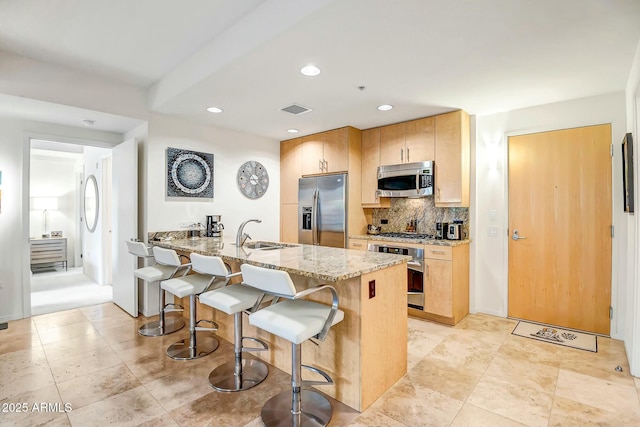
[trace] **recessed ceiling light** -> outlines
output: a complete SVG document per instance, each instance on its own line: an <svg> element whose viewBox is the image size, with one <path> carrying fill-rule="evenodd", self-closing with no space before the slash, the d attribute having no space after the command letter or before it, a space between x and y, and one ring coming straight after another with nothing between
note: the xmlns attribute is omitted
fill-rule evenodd
<svg viewBox="0 0 640 427"><path fill-rule="evenodd" d="M96 123L95 122L94 120L87 119L83 119L82 122L84 125L88 126L92 126Z"/></svg>
<svg viewBox="0 0 640 427"><path fill-rule="evenodd" d="M393 105L388 104L384 104L377 107L377 109L381 111L388 111L393 109L394 108Z"/></svg>
<svg viewBox="0 0 640 427"><path fill-rule="evenodd" d="M212 113L221 113L223 110L221 108L217 107L208 107L206 110Z"/></svg>
<svg viewBox="0 0 640 427"><path fill-rule="evenodd" d="M308 65L300 69L301 73L306 76L315 76L319 75L321 71L320 70L319 68L313 65Z"/></svg>
<svg viewBox="0 0 640 427"><path fill-rule="evenodd" d="M287 132L290 133L298 133L299 131L298 129L290 128L292 129L287 129Z"/></svg>

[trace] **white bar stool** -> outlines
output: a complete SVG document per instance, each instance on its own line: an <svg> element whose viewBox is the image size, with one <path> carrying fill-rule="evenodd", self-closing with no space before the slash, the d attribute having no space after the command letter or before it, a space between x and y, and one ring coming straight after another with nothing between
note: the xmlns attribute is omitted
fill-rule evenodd
<svg viewBox="0 0 640 427"><path fill-rule="evenodd" d="M302 390L303 386L310 385L333 384L333 380L322 370L301 364L301 343L312 337L323 342L331 327L343 320L344 314L338 307L338 295L331 285L323 285L297 292L288 273L242 263L241 270L244 282L251 286L262 290L275 297L272 304L249 315L250 324L292 342L292 391L280 393L266 402L261 411L262 422L268 427L279 426L326 426L331 419L332 411L330 402L323 395L311 390ZM332 306L302 299L308 295L327 289L333 294ZM323 376L326 381L302 381L301 372L303 367ZM286 301L279 302L279 298Z"/></svg>
<svg viewBox="0 0 640 427"><path fill-rule="evenodd" d="M145 336L160 336L169 334L177 331L183 328L185 323L182 317L169 316L165 316L164 292L158 284L159 296L159 319L143 325L139 328L139 334ZM155 265L139 268L134 271L134 276L143 280L149 283L158 282L174 277L178 273L183 274L187 272L182 266L174 250L173 252L177 260L177 266L172 257L169 264L159 263L157 259ZM147 247L143 242L133 241L126 241L128 252L140 258L147 259L154 258L151 248ZM171 310L174 311L182 311L180 310Z"/></svg>
<svg viewBox="0 0 640 427"><path fill-rule="evenodd" d="M259 359L243 359L243 352L258 351L264 351L268 349L268 344L257 338L243 336L243 324L242 313L253 308L257 307L258 302L262 300L265 292L244 284L233 284L204 293L200 295L200 302L234 317L234 349L235 359L215 368L209 375L209 383L216 390L226 392L242 391L254 387L263 381L268 376L268 366ZM243 347L243 340L251 340L261 345L261 347ZM242 273L235 273L230 276L238 275Z"/></svg>
<svg viewBox="0 0 640 427"><path fill-rule="evenodd" d="M180 298L190 296L190 336L171 345L166 352L169 357L178 360L190 360L199 358L209 354L219 346L218 340L211 334L200 334L196 332L212 332L218 329L218 325L214 322L205 319L197 320L197 308L196 299L202 293L210 290L216 286L225 286L232 276L221 258L213 256L207 256L192 252L190 256L191 262L191 270L196 273L161 281L161 288ZM203 327L197 326L203 321L211 324L215 327Z"/></svg>

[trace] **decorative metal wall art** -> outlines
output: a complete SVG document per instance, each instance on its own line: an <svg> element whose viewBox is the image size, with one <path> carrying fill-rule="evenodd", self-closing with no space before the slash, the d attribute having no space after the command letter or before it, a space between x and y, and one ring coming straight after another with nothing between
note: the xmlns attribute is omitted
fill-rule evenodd
<svg viewBox="0 0 640 427"><path fill-rule="evenodd" d="M167 197L213 198L213 154L205 153L173 148L167 148Z"/></svg>
<svg viewBox="0 0 640 427"><path fill-rule="evenodd" d="M237 185L242 194L251 199L256 199L262 197L267 190L269 185L269 177L266 168L260 163L256 161L248 161L239 168L237 175Z"/></svg>

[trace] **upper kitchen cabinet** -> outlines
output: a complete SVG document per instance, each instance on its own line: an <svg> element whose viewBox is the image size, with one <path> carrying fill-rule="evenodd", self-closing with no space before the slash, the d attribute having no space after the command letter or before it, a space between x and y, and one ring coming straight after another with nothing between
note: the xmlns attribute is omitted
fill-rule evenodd
<svg viewBox="0 0 640 427"><path fill-rule="evenodd" d="M361 130L349 126L292 140L281 141L280 156L281 202L281 224L280 235L282 241L296 243L298 234L298 179L305 175L315 175L337 173L348 173L348 197L347 228L351 234L362 234L366 232L367 219L361 205L362 171L361 157L362 153Z"/></svg>
<svg viewBox="0 0 640 427"><path fill-rule="evenodd" d="M434 117L427 117L421 119L413 120L386 126L380 127L380 165L387 165L425 161L434 159L434 145L435 141L434 130Z"/></svg>
<svg viewBox="0 0 640 427"><path fill-rule="evenodd" d="M435 116L435 188L434 194L436 207L469 207L470 170L470 150L469 115L465 112L460 110L453 112Z"/></svg>
<svg viewBox="0 0 640 427"><path fill-rule="evenodd" d="M301 145L302 169L302 175L309 175L327 173L347 172L349 168L349 152L350 130L355 128L346 127L337 129L303 137Z"/></svg>
<svg viewBox="0 0 640 427"><path fill-rule="evenodd" d="M282 141L280 147L280 171L281 175L280 184L280 191L281 203L297 203L298 199L298 180L301 176L302 167L301 146L301 138L297 138L292 140Z"/></svg>
<svg viewBox="0 0 640 427"><path fill-rule="evenodd" d="M377 169L380 164L381 153L380 152L380 139L381 127L366 130L362 132L362 173L361 177L362 183L362 193L361 202L364 207L388 207L390 203L388 198L381 198L376 195L377 187Z"/></svg>
<svg viewBox="0 0 640 427"><path fill-rule="evenodd" d="M407 158L407 162L414 162L429 161L434 159L435 151L435 120L433 116L405 122L405 138Z"/></svg>

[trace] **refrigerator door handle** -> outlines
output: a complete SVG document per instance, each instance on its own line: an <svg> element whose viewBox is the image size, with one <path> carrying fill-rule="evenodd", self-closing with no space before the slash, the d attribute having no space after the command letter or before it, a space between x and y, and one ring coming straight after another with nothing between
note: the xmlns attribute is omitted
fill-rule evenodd
<svg viewBox="0 0 640 427"><path fill-rule="evenodd" d="M318 212L318 206L319 190L316 188L314 191L313 199L312 216L312 236L313 242L312 240L313 245L319 245L318 230L317 218Z"/></svg>

